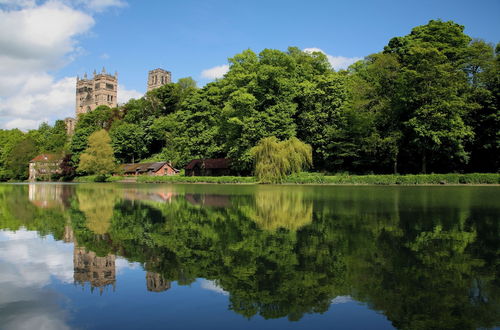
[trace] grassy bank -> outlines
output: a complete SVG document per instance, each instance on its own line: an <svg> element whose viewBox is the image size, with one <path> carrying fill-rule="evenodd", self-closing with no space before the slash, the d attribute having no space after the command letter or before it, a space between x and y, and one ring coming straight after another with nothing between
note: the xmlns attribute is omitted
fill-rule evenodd
<svg viewBox="0 0 500 330"><path fill-rule="evenodd" d="M115 182L123 180L126 177L122 176L104 176L94 175L91 175L87 176L82 176L74 178L73 182L85 183L92 182Z"/></svg>
<svg viewBox="0 0 500 330"><path fill-rule="evenodd" d="M329 176L318 173L300 173L300 174L288 176L284 183L303 184L359 184L382 185L408 185L431 184L500 184L500 174L496 173L481 173L459 174L427 174L405 175L341 175Z"/></svg>
<svg viewBox="0 0 500 330"><path fill-rule="evenodd" d="M209 177L197 176L198 177L175 175L177 176L137 176L137 183L218 183L257 183L254 177L228 176L213 177Z"/></svg>
<svg viewBox="0 0 500 330"><path fill-rule="evenodd" d="M500 174L494 173L447 174L427 174L405 175L326 175L319 173L301 173L287 177L283 183L288 184L341 184L394 185L457 184L500 184ZM213 183L217 184L230 183L243 183L248 184L257 182L254 177L227 176L215 177L195 177L176 175L178 176L145 176L137 176L137 183ZM121 181L128 177L118 176L109 176L104 179L98 176L84 176L75 178L74 182L112 182Z"/></svg>

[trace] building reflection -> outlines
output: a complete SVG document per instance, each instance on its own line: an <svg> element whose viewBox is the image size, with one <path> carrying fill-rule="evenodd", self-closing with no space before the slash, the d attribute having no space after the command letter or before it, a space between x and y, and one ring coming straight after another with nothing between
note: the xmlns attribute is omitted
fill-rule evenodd
<svg viewBox="0 0 500 330"><path fill-rule="evenodd" d="M83 288L89 282L92 293L95 289L99 289L100 294L102 294L105 288L111 285L114 291L116 287L116 264L115 266L116 256L112 254L102 257L97 256L95 252L88 251L83 247L79 247L75 246L73 259L74 265L74 280L76 284L81 284Z"/></svg>
<svg viewBox="0 0 500 330"><path fill-rule="evenodd" d="M68 208L70 204L70 199L74 192L74 186L65 184L42 184L32 183L28 185L28 191L29 201L37 207L46 209L51 208Z"/></svg>
<svg viewBox="0 0 500 330"><path fill-rule="evenodd" d="M164 279L162 275L158 273L148 271L146 274L146 280L147 290L151 292L162 292L168 290L171 286L171 282Z"/></svg>

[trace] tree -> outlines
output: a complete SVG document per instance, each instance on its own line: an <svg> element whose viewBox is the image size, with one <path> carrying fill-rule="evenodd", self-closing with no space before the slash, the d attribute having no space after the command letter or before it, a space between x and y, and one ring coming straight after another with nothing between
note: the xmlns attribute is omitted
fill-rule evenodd
<svg viewBox="0 0 500 330"><path fill-rule="evenodd" d="M110 131L111 143L115 152L115 156L124 163L132 161L133 163L147 153L147 147L145 142L143 129L138 125L121 122L117 122Z"/></svg>
<svg viewBox="0 0 500 330"><path fill-rule="evenodd" d="M61 120L57 120L52 128L47 122L41 123L38 129L29 131L28 135L32 137L36 144L39 152L46 153L61 153L67 146L68 139L65 122Z"/></svg>
<svg viewBox="0 0 500 330"><path fill-rule="evenodd" d="M470 171L491 172L497 172L500 168L500 55L500 48L498 45L496 54L493 46L481 40L473 40L468 47L468 52L467 61L465 69L469 79L469 103L474 103L478 105L469 114L466 119L467 123L472 127L474 134L474 140L469 143L468 148L471 153L471 159L468 170Z"/></svg>
<svg viewBox="0 0 500 330"><path fill-rule="evenodd" d="M116 109L111 109L107 106L101 105L92 111L84 114L80 114L78 120L74 133L72 137L69 149L70 153L72 156L72 161L75 166L79 163L80 155L88 146L88 139L91 134L101 129L109 130L114 121L120 118L120 112Z"/></svg>
<svg viewBox="0 0 500 330"><path fill-rule="evenodd" d="M15 144L14 145L9 154L6 163L6 170L8 171L10 179L25 180L28 178L29 172L28 174L29 161L37 155L38 151L36 147L35 142L31 137L27 136Z"/></svg>
<svg viewBox="0 0 500 330"><path fill-rule="evenodd" d="M255 160L255 174L259 181L263 183L281 183L286 176L294 173L298 173L312 165L312 150L311 146L304 143L294 137L288 140L280 141L275 137L269 137L261 140L258 145L251 149L251 153Z"/></svg>
<svg viewBox="0 0 500 330"><path fill-rule="evenodd" d="M19 142L23 140L26 136L18 129L14 129L12 130L0 130L0 181L5 181L11 179L13 174L7 166L13 150Z"/></svg>
<svg viewBox="0 0 500 330"><path fill-rule="evenodd" d="M474 106L467 102L465 91L467 82L467 78L463 70L467 52L467 46L471 39L463 33L464 27L453 22L431 21L426 25L415 27L410 34L404 37L393 38L383 51L388 54L395 54L401 66L396 96L397 103L393 105L401 112L400 116L405 132L407 160L412 159L416 153L420 155L420 162L421 172L426 173L429 163L434 166L433 170L446 171L453 170L468 162L469 155L465 148L467 141L471 139L473 135L471 128L464 121L465 116Z"/></svg>
<svg viewBox="0 0 500 330"><path fill-rule="evenodd" d="M78 171L102 176L110 174L115 170L116 166L113 150L111 146L111 139L106 131L102 129L91 134L88 141L89 146L81 156Z"/></svg>

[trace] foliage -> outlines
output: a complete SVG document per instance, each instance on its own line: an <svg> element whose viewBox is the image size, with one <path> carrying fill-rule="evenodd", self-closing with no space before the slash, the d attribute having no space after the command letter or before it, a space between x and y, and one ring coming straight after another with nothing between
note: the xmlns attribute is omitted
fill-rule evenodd
<svg viewBox="0 0 500 330"><path fill-rule="evenodd" d="M312 147L302 142L296 138L292 138L281 142L275 137L269 137L261 140L258 145L251 149L251 153L255 160L255 175L259 182L266 183L277 183L282 182L287 175L299 172L312 166Z"/></svg>
<svg viewBox="0 0 500 330"><path fill-rule="evenodd" d="M81 172L103 176L111 173L116 169L116 165L112 147L111 146L111 139L105 130L101 130L90 134L88 141L89 146L81 156L80 162L78 167L78 171Z"/></svg>
<svg viewBox="0 0 500 330"><path fill-rule="evenodd" d="M13 145L13 147L9 155L9 157L6 161L5 168L9 175L11 179L22 180L26 180L29 175L28 171L29 161L37 155L37 149L34 140L28 136Z"/></svg>
<svg viewBox="0 0 500 330"><path fill-rule="evenodd" d="M311 146L315 170L322 172L347 172L359 174L471 173L476 172L494 173L500 171L500 44L495 46L479 39L473 39L464 33L464 26L451 21L431 20L426 24L414 27L407 35L392 38L380 52L368 56L344 70L334 72L324 53L303 51L295 46L285 50L265 49L258 54L249 49L229 58L229 70L223 77L200 88L192 78L183 78L155 89L114 109L104 106L79 116L74 134L68 140L63 121L56 121L53 127L43 122L38 129L24 133L18 130L0 130L0 181L23 177L5 164L16 152L13 148L18 142L28 137L34 142L37 153L52 152L70 154L73 166L79 164L81 154L88 146L88 137L103 128L110 133L115 156L122 163L142 160L169 161L180 169L195 158L230 158L235 172L250 175L254 164L251 150L263 139L274 136L279 140L298 139Z"/></svg>
<svg viewBox="0 0 500 330"><path fill-rule="evenodd" d="M99 130L104 129L109 130L113 122L121 116L117 110L118 109L111 109L106 106L99 106L91 112L79 115L75 130L70 143L69 151L72 156L72 161L75 166L79 164L80 159L80 155L88 146L88 139L91 134Z"/></svg>
<svg viewBox="0 0 500 330"><path fill-rule="evenodd" d="M139 125L126 123L117 122L110 131L111 143L114 151L115 157L123 163L127 163L131 162L134 163L140 160L143 155L147 153L147 147L145 143L145 132Z"/></svg>

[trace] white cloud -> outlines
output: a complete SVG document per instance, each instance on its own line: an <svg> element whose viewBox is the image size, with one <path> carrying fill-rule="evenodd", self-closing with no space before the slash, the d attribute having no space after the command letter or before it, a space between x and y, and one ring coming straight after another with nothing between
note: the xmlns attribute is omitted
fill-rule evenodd
<svg viewBox="0 0 500 330"><path fill-rule="evenodd" d="M211 79L215 79L222 78L229 70L229 65L224 65L218 66L208 69L202 71L201 76L204 78Z"/></svg>
<svg viewBox="0 0 500 330"><path fill-rule="evenodd" d="M144 95L143 94L136 90L129 90L123 85L118 84L118 88L117 95L117 100L118 104L123 104L127 102L131 99L136 99L140 98Z"/></svg>
<svg viewBox="0 0 500 330"><path fill-rule="evenodd" d="M100 58L106 60L110 58L110 55L106 53L104 53L100 55Z"/></svg>
<svg viewBox="0 0 500 330"><path fill-rule="evenodd" d="M321 49L320 48L316 48L312 47L314 48L305 48L304 51L305 52L309 53L320 52L326 55L330 63L335 70L346 69L352 64L358 61L364 59L361 57L352 57L352 58L340 56L333 56L328 54Z"/></svg>
<svg viewBox="0 0 500 330"><path fill-rule="evenodd" d="M0 0L0 127L28 129L36 128L43 121L52 121L74 115L75 103L75 77L65 77L57 80L52 73L69 63L83 51L78 44L78 37L88 33L95 23L93 13L113 7L122 7L127 4L122 0L51 0L45 1L25 0ZM133 91L123 90L121 96L138 95ZM103 58L109 57L106 53Z"/></svg>
<svg viewBox="0 0 500 330"><path fill-rule="evenodd" d="M32 129L37 127L41 122L56 119L62 119L66 117L74 115L75 101L75 91L76 77L68 77L55 81L54 78L46 73L25 75L24 86L18 91L0 103L0 113L4 120L4 127L8 129L14 128L27 129Z"/></svg>
<svg viewBox="0 0 500 330"><path fill-rule="evenodd" d="M69 62L79 52L76 37L89 31L94 24L94 19L88 14L57 1L49 1L37 6L27 5L20 9L0 10L0 121L5 128L12 128L16 127L24 129L35 128L43 121L66 117L74 113L75 91L75 77L68 77L57 80L48 72L60 68ZM29 1L17 1L17 5L29 4Z"/></svg>

